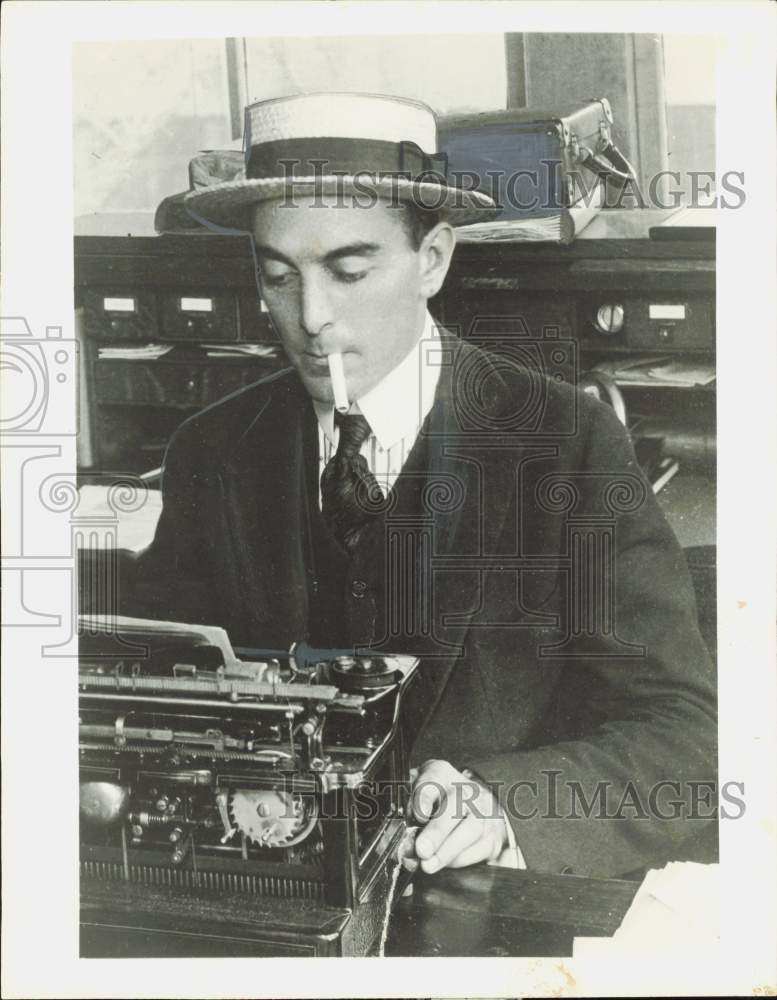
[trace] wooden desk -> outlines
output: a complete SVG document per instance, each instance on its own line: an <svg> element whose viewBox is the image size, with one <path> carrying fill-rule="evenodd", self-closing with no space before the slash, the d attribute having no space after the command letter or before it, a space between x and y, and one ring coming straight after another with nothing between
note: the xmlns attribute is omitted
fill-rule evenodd
<svg viewBox="0 0 777 1000"><path fill-rule="evenodd" d="M638 888L639 882L540 874L479 865L467 869L443 871L433 876L415 875L413 895L400 898L394 906L385 953L387 957L516 957L571 956L574 936L609 937L617 930ZM343 927L343 911L329 909L311 900L300 900L291 912L285 900L252 895L169 889L163 886L88 881L82 885L81 952L83 957L264 957L281 955L334 956L338 950L331 940ZM266 928L277 928L280 912L286 930L269 940ZM318 945L309 944L318 935Z"/></svg>
<svg viewBox="0 0 777 1000"><path fill-rule="evenodd" d="M611 936L619 926L639 887L639 882L611 879L594 879L570 875L548 875L479 865L472 868L442 871L433 876L415 875L413 895L399 900L395 907L386 948L386 956L485 957L571 956L574 936Z"/></svg>

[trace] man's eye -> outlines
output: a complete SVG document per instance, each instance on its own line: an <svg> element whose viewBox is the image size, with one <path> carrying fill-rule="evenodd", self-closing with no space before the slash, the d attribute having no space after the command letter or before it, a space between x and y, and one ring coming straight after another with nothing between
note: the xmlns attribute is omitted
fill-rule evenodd
<svg viewBox="0 0 777 1000"><path fill-rule="evenodd" d="M271 288L279 288L290 285L295 277L295 272L289 271L278 273L269 273L265 271L261 273L261 279L264 285Z"/></svg>
<svg viewBox="0 0 777 1000"><path fill-rule="evenodd" d="M355 283L362 279L368 274L368 270L354 271L335 270L334 274L338 281L346 283Z"/></svg>

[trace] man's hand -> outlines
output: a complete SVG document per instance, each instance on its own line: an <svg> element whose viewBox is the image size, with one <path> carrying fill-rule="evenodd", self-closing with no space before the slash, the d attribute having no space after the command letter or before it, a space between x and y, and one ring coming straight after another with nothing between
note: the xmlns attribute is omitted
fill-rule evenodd
<svg viewBox="0 0 777 1000"><path fill-rule="evenodd" d="M421 766L415 779L411 801L411 810L417 821L424 826L415 839L415 858L406 858L404 864L412 869L418 862L425 873L433 873L445 867L458 868L497 858L505 845L506 835L505 820L497 801L488 789L463 774L446 761L431 760Z"/></svg>

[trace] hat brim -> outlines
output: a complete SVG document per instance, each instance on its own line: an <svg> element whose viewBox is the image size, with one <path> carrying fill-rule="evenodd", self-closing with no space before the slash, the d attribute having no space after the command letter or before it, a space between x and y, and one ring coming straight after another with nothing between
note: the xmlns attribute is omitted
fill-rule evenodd
<svg viewBox="0 0 777 1000"><path fill-rule="evenodd" d="M282 199L291 206L295 195L309 196L318 194L342 196L342 204L368 208L377 198L413 203L420 208L437 211L454 227L493 220L500 210L493 200L481 192L430 182L420 182L398 177L380 178L365 176L320 175L315 177L242 179L212 186L187 193L184 198L184 207L196 221L207 226L229 231L250 232L253 227L251 208L264 201Z"/></svg>

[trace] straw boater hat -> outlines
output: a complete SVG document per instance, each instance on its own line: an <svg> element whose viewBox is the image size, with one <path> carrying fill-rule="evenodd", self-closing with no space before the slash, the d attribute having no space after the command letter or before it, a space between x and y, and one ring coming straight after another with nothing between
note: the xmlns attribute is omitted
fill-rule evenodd
<svg viewBox="0 0 777 1000"><path fill-rule="evenodd" d="M352 194L355 204L368 204L376 196L413 202L420 207L437 210L455 226L491 220L497 210L493 200L483 193L462 188L446 179L445 157L437 153L437 124L432 109L418 102L386 96L350 93L324 93L294 96L257 102L245 109L244 151L213 151L200 154L190 164L190 192L167 199L159 206L155 223L161 233L195 228L191 220L211 228L245 231L252 229L252 209L262 201L315 193ZM184 221L182 209L191 217Z"/></svg>

